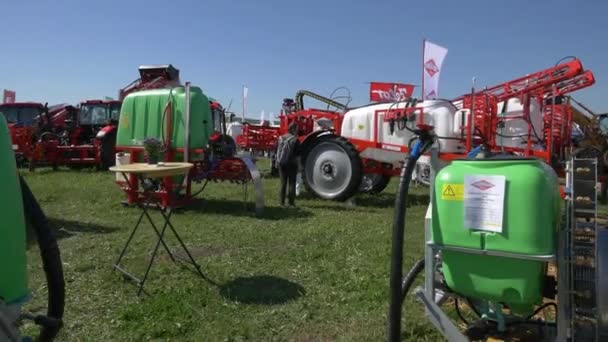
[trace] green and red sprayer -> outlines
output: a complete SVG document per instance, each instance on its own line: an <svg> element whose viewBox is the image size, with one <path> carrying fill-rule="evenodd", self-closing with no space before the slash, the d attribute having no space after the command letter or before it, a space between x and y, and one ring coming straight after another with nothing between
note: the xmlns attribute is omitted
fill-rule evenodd
<svg viewBox="0 0 608 342"><path fill-rule="evenodd" d="M0 182L2 190L0 194L0 211L2 215L2 223L0 227L0 269L2 273L0 277L0 341L7 341L16 342L21 341L19 326L23 320L30 319L42 327L37 341L53 341L61 327L64 307L64 280L61 260L56 240L45 216L26 183L18 174L9 136L9 132L5 119L0 116ZM39 247L47 282L48 294L48 305L46 315L33 315L22 311L22 306L29 298L29 292L27 286L26 229L26 222L30 223L36 235Z"/></svg>
<svg viewBox="0 0 608 342"><path fill-rule="evenodd" d="M164 206L173 207L185 205L204 189L209 181L227 181L241 184L254 183L256 209L259 213L263 208L264 203L261 176L253 160L247 157L236 156L236 143L226 132L224 108L216 101L211 100L198 88L187 83L183 86L177 86L169 88L139 91L126 96L123 101L118 128L116 149L118 153L116 159L118 165L137 162L146 162L146 157L143 143L146 138L155 138L162 141L164 152L162 162L186 161L195 164L190 173L184 177L166 177L162 181L152 184L158 202ZM117 178L117 182L127 194L127 204L133 204L142 201L140 187L131 188L122 178ZM193 190L193 183L203 183L202 189ZM131 179L130 184L136 184L135 179Z"/></svg>
<svg viewBox="0 0 608 342"><path fill-rule="evenodd" d="M492 141L509 137L493 134L493 140L482 139L484 130L491 130L497 110L472 110L479 132L471 137L465 154L446 163L441 161L440 141L445 135L438 132L437 121L428 124L424 117L435 117L442 106L435 100L421 102L408 113L418 113L412 120L406 161L401 173L393 223L390 277L390 302L388 316L388 341L403 341L403 303L419 275L424 274L422 285L414 291L430 322L449 341L523 340L538 341L607 341L608 334L608 250L600 247L608 242L608 221L597 214L597 185L599 169L597 158L585 159L574 156L571 148L566 149L563 156L553 162L560 163L565 182L564 197L560 196L559 176L539 151L529 155L515 152L527 150L530 146L495 146ZM403 251L405 238L406 205L410 182L417 163L424 154L430 159L430 202L425 219L424 254L407 272L403 272ZM557 88L569 85L576 87L582 84L556 81L557 70L553 69L538 80L542 87L536 90L536 94L559 94ZM531 101L525 99L523 112L530 113ZM544 97L538 104L553 104L552 99ZM502 88L517 95L517 88ZM446 312L447 307L453 307L453 317ZM475 108L485 109L483 100ZM557 132L549 125L547 132ZM461 324L455 322L454 316L460 318Z"/></svg>

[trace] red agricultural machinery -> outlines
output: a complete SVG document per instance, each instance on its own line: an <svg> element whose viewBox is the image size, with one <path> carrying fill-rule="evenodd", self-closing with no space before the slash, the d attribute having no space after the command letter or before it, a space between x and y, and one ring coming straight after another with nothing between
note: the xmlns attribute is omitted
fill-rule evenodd
<svg viewBox="0 0 608 342"><path fill-rule="evenodd" d="M242 134L237 137L236 143L240 148L257 152L272 152L276 151L280 128L280 127L271 126L267 123L260 125L255 125L247 123L244 123L242 127Z"/></svg>
<svg viewBox="0 0 608 342"><path fill-rule="evenodd" d="M356 108L350 108L331 99L306 91L299 91L294 99L284 99L281 114L281 133L286 132L289 124L295 121L299 127L299 138L302 144L303 181L308 190L320 198L335 200L345 200L360 192L380 192L385 188L391 177L398 176L410 142L421 125L433 126L438 138L439 158L445 162L464 157L476 148L482 148L489 151L540 158L552 166L559 172L563 171L565 157L575 148L571 138L572 115L567 101L561 101L566 94L593 85L595 81L592 72L584 69L579 59L573 60L514 80L465 95L453 100L429 100L418 102L414 97L402 102L372 104ZM303 99L305 95L327 104L328 110L305 108ZM429 170L423 160L419 170L419 177Z"/></svg>
<svg viewBox="0 0 608 342"><path fill-rule="evenodd" d="M30 171L39 165L49 165L55 168L64 165L71 168L94 167L101 169L106 169L115 164L115 154L116 132L122 99L130 93L143 90L169 87L179 83L179 70L170 65L159 65L157 66L140 66L139 71L140 77L118 92L121 100L89 100L81 102L79 106L60 105L47 109L39 103L5 104L1 107L5 115L17 118L24 117L21 121L10 127L14 150L21 165L29 164Z"/></svg>
<svg viewBox="0 0 608 342"><path fill-rule="evenodd" d="M44 153L41 147L37 146L37 142L41 134L48 131L56 131L62 128L56 121L56 116L60 113L67 112L71 107L66 104L57 105L49 107L40 103L34 102L22 102L20 103L8 103L0 104L0 111L4 116L7 121L12 143L12 147L15 154L18 165L22 166L28 162L31 158L36 158Z"/></svg>

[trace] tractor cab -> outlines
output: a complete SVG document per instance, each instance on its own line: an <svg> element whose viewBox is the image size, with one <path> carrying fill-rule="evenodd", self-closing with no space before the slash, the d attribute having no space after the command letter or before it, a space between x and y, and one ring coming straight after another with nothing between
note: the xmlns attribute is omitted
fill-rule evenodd
<svg viewBox="0 0 608 342"><path fill-rule="evenodd" d="M236 152L236 143L231 136L227 135L226 118L225 108L216 100L212 98L209 98L209 103L211 111L211 118L213 125L213 132L210 138L209 143L212 154L217 157L232 157Z"/></svg>
<svg viewBox="0 0 608 342"><path fill-rule="evenodd" d="M214 99L210 98L209 100L211 112L211 116L213 124L213 128L214 132L219 132L222 134L226 134L226 129L225 110L219 102Z"/></svg>
<svg viewBox="0 0 608 342"><path fill-rule="evenodd" d="M39 120L41 115L46 111L45 106L40 103L30 102L25 102L21 103L8 103L0 104L0 112L4 115L6 120L9 125L16 125L28 127L34 126Z"/></svg>
<svg viewBox="0 0 608 342"><path fill-rule="evenodd" d="M111 124L116 124L120 113L121 101L111 101L89 100L80 104L77 120L77 124L80 126L102 127Z"/></svg>
<svg viewBox="0 0 608 342"><path fill-rule="evenodd" d="M121 101L91 100L81 102L77 109L70 111L64 122L66 129L64 138L68 138L69 144L75 145L86 144L92 144L94 139L99 132L110 127L116 127L120 113Z"/></svg>

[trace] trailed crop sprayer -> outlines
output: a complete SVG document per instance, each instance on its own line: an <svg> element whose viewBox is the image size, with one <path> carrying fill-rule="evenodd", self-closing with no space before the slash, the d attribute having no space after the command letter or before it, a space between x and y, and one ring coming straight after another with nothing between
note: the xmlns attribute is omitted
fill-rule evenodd
<svg viewBox="0 0 608 342"><path fill-rule="evenodd" d="M28 186L18 174L9 136L9 132L4 118L0 117L0 182L2 191L0 191L0 212L3 220L0 226L0 311L0 341L21 342L19 327L23 320L32 320L42 328L37 341L53 341L61 327L64 307L64 280L61 259L56 240L45 216ZM26 243L26 222L30 223L37 238L44 270L46 277L48 293L48 305L46 315L33 315L22 311L22 307L30 297L27 285Z"/></svg>
<svg viewBox="0 0 608 342"><path fill-rule="evenodd" d="M594 84L595 80L591 71L584 69L580 60L574 59L550 68L532 73L494 86L475 91L450 101L438 100L419 102L413 98L397 103L376 103L355 108L307 91L299 91L293 99L284 99L281 115L281 134L285 133L289 124L296 121L300 128L299 138L303 148L303 180L308 190L320 198L334 200L345 200L362 191L373 193L383 191L391 177L400 175L401 165L408 150L407 142L411 139L420 117L425 124L434 126L439 146L439 159L445 164L455 159L464 157L475 146L483 145L490 151L508 153L525 157L536 157L553 167L559 174L563 174L565 152L573 147L571 137L572 113L568 103L560 101L565 95ZM415 176L428 184L428 156L421 156ZM325 109L306 108L304 102L305 96L327 104Z"/></svg>
<svg viewBox="0 0 608 342"><path fill-rule="evenodd" d="M569 158L565 169L566 183L564 200L560 196L558 177L555 171L540 159L486 150L483 144L473 147L466 157L453 160L449 165L442 165L438 157L437 132L429 125L419 124L411 141L406 164L402 170L397 198L393 225L388 334L388 341L401 341L402 305L418 274L424 274L424 284L413 291L425 308L429 320L448 341L484 341L488 338L503 340L558 341L605 341L608 337L608 250L599 247L608 243L608 231L605 219L598 217L596 203L597 159ZM432 164L430 202L425 219L424 256L403 276L403 250L405 238L406 200L413 170L420 156L429 151ZM455 323L443 309L452 305L462 324ZM475 319L466 319L463 311Z"/></svg>
<svg viewBox="0 0 608 342"><path fill-rule="evenodd" d="M216 101L212 101L198 88L186 83L186 86L178 86L167 89L145 90L130 94L124 98L118 126L117 143L117 165L146 161L143 143L146 138L156 138L162 141L164 151L163 162L186 161L195 164L186 177L165 177L162 181L143 185L152 187L159 203L164 206L173 207L185 205L204 189L209 181L228 181L241 184L254 183L256 210L261 211L263 207L263 190L260 174L256 166L250 158L236 156L236 145L233 139L226 134L225 115L223 107ZM119 177L117 182L127 194L127 204L142 202L140 188L131 188ZM196 193L192 191L192 182L204 184ZM130 182L136 184L134 177Z"/></svg>

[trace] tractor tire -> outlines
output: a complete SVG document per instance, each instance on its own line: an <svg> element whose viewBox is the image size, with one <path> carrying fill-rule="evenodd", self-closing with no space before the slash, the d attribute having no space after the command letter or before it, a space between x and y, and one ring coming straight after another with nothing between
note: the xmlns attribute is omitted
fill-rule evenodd
<svg viewBox="0 0 608 342"><path fill-rule="evenodd" d="M307 152L304 157L304 162L303 179L306 189L320 198L328 200L343 201L347 200L358 192L363 174L362 169L362 163L358 153L353 145L344 138L337 136L332 136L319 139Z"/></svg>
<svg viewBox="0 0 608 342"><path fill-rule="evenodd" d="M386 175L378 174L363 174L361 183L359 187L359 192L363 193L372 194L378 194L382 192L386 188L390 181L391 177Z"/></svg>
<svg viewBox="0 0 608 342"><path fill-rule="evenodd" d="M110 167L115 166L115 151L116 137L116 133L113 132L103 138L101 144L101 166L100 164L102 170L106 170Z"/></svg>

